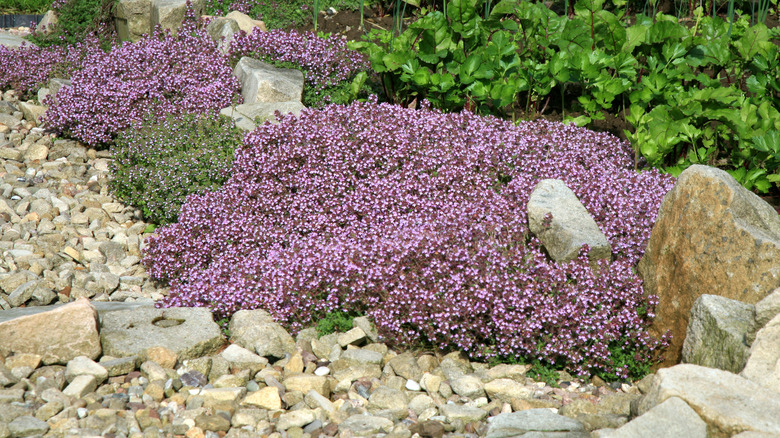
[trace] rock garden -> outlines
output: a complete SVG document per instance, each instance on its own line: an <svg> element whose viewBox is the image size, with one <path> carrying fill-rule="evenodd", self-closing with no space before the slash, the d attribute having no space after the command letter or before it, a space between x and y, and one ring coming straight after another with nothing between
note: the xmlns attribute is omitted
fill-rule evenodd
<svg viewBox="0 0 780 438"><path fill-rule="evenodd" d="M158 0L59 0L34 28L0 34L0 436L229 437L746 437L780 436L780 218L776 209L780 178L780 76L775 6L769 2L721 16L713 3L665 14L629 13L633 4L492 2L316 4ZM345 12L361 19L338 26Z"/></svg>

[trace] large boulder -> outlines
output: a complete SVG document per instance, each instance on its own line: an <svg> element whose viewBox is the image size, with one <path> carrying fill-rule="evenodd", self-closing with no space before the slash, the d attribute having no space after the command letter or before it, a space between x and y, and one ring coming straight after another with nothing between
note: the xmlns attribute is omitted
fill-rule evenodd
<svg viewBox="0 0 780 438"><path fill-rule="evenodd" d="M86 298L80 298L74 302L49 311L21 316L0 323L0 356L6 356L12 353L28 353L40 355L44 364L64 364L78 356L85 356L95 360L102 353L98 327L98 316L95 309Z"/></svg>
<svg viewBox="0 0 780 438"><path fill-rule="evenodd" d="M283 358L287 353L292 354L296 353L295 341L292 337L282 326L275 322L269 313L261 309L254 310L240 310L232 316L229 325L230 341L263 357Z"/></svg>
<svg viewBox="0 0 780 438"><path fill-rule="evenodd" d="M280 102L301 101L304 83L304 78L301 71L294 69L277 68L269 64L250 57L242 57L234 69L234 74L240 81L244 105L259 102Z"/></svg>
<svg viewBox="0 0 780 438"><path fill-rule="evenodd" d="M104 314L102 318L103 325L100 335L104 354L118 358L136 356L146 359L147 350L153 347L164 347L177 354L179 361L215 354L224 343L219 325L214 322L211 312L206 308L191 308L187 307L159 309L148 307L140 307L136 309L117 311Z"/></svg>
<svg viewBox="0 0 780 438"><path fill-rule="evenodd" d="M151 27L151 0L119 0L115 6L114 17L116 28L120 41L137 41L145 34L150 33Z"/></svg>
<svg viewBox="0 0 780 438"><path fill-rule="evenodd" d="M150 33L158 23L162 29L170 30L175 34L184 19L187 7L187 0L151 0ZM195 13L196 17L200 17L205 7L205 0L190 0L190 3Z"/></svg>
<svg viewBox="0 0 780 438"><path fill-rule="evenodd" d="M746 378L751 380L775 391L780 391L780 314L776 316L758 332L749 352L749 357L741 375Z"/></svg>
<svg viewBox="0 0 780 438"><path fill-rule="evenodd" d="M527 205L528 218L530 231L538 237L551 257L558 262L564 262L569 261L577 257L584 244L590 247L589 258L593 260L610 258L612 253L611 246L593 219L574 193L563 181L555 179L544 179L538 183L532 192Z"/></svg>
<svg viewBox="0 0 780 438"><path fill-rule="evenodd" d="M707 424L681 398L671 397L630 422L614 430L604 429L594 432L592 438L644 438L669 437L707 438Z"/></svg>
<svg viewBox="0 0 780 438"><path fill-rule="evenodd" d="M780 218L775 210L753 193L745 189L726 172L712 167L695 165L683 171L673 189L664 198L644 256L637 267L643 280L646 294L657 295L659 300L651 332L658 336L670 331L672 335L671 345L662 366L670 366L679 362L691 308L696 299L704 293L714 294L754 305L780 285Z"/></svg>
<svg viewBox="0 0 780 438"><path fill-rule="evenodd" d="M638 405L638 412L641 416L656 406L673 397L678 397L687 403L707 424L709 437L722 438L731 436L744 431L753 431L780 434L780 398L777 393L743 377L726 371L689 364L682 364L673 367L658 370L648 392Z"/></svg>
<svg viewBox="0 0 780 438"><path fill-rule="evenodd" d="M698 298L694 303L682 351L682 362L689 363L739 373L744 367L749 355L750 346L745 341L748 331L752 328L755 310L755 306L715 295L705 294Z"/></svg>

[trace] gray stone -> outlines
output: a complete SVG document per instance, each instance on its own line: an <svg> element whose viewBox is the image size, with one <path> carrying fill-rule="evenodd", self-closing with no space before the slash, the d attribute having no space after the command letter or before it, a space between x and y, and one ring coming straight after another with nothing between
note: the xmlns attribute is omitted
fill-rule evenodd
<svg viewBox="0 0 780 438"><path fill-rule="evenodd" d="M401 391L385 386L380 386L372 392L369 398L368 410L373 414L377 414L381 411L388 411L394 419L399 420L407 417L408 413L407 408L408 400L405 394Z"/></svg>
<svg viewBox="0 0 780 438"><path fill-rule="evenodd" d="M577 421L554 413L547 409L530 409L522 411L510 413L504 413L488 419L489 425L486 436L488 438L506 438L519 436L528 432L555 432L559 433L564 432L569 432L580 433L583 438L590 437L583 425Z"/></svg>
<svg viewBox="0 0 780 438"><path fill-rule="evenodd" d="M750 430L780 434L780 398L777 393L749 380L726 371L689 364L683 364L668 368L659 369L649 391L638 405L638 413L641 415L668 399L674 397L679 397L689 405L708 425L709 435L715 438L732 436L737 433Z"/></svg>
<svg viewBox="0 0 780 438"><path fill-rule="evenodd" d="M107 370L109 378L110 377L125 375L135 370L138 364L139 360L138 356L131 356L127 357L106 360L102 360L98 363Z"/></svg>
<svg viewBox="0 0 780 438"><path fill-rule="evenodd" d="M464 358L458 353L450 353L443 358L440 364L440 368L446 379L451 381L463 376L464 375L472 372L473 370L468 360Z"/></svg>
<svg viewBox="0 0 780 438"><path fill-rule="evenodd" d="M574 193L563 181L554 179L546 179L539 182L530 195L527 207L529 230L538 237L553 260L560 262L569 261L577 257L583 245L588 245L590 249L589 256L590 260L605 259L610 259L612 251L609 243L593 219Z"/></svg>
<svg viewBox="0 0 780 438"><path fill-rule="evenodd" d="M371 342L379 342L379 337L376 329L367 317L363 316L364 317L357 317L353 319L353 325L360 328L364 332Z"/></svg>
<svg viewBox="0 0 780 438"><path fill-rule="evenodd" d="M49 426L46 422L38 419L32 416L22 416L12 420L8 426L11 436L20 438L23 437L42 435L49 431Z"/></svg>
<svg viewBox="0 0 780 438"><path fill-rule="evenodd" d="M747 190L725 171L707 166L694 165L682 172L673 188L664 199L650 237L646 251L637 268L643 282L645 294L658 296L659 303L656 308L656 315L649 332L658 337L671 330L672 339L670 347L661 366L670 367L679 362L692 306L696 299L704 293L714 294L750 304L759 302L780 286L780 218L775 210L755 194Z"/></svg>
<svg viewBox="0 0 780 438"><path fill-rule="evenodd" d="M765 326L777 315L780 314L780 288L777 288L769 295L755 304L755 321L748 334L746 340L748 344L752 345L755 339L756 333Z"/></svg>
<svg viewBox="0 0 780 438"><path fill-rule="evenodd" d="M269 313L260 309L255 310L240 310L233 315L229 323L230 341L251 351L255 351L259 356L268 357L283 358L287 353L292 354L296 352L294 340L284 328L273 320Z"/></svg>
<svg viewBox="0 0 780 438"><path fill-rule="evenodd" d="M234 74L240 81L242 88L242 94L245 105L257 102L280 102L301 101L304 81L303 75L300 70L279 68L253 58L243 57L235 67Z"/></svg>
<svg viewBox="0 0 780 438"><path fill-rule="evenodd" d="M65 395L76 398L80 398L87 394L96 390L97 388L97 382L94 375L79 375L74 378L62 392Z"/></svg>
<svg viewBox="0 0 780 438"><path fill-rule="evenodd" d="M511 403L512 399L518 399L533 398L533 390L514 380L503 378L490 381L484 385L484 389L488 397L492 400L497 400L508 403Z"/></svg>
<svg viewBox="0 0 780 438"><path fill-rule="evenodd" d="M349 434L360 437L369 437L376 436L381 433L385 434L390 432L393 427L393 422L385 418L381 417L366 415L353 415L348 418L339 424L338 429L341 434Z"/></svg>
<svg viewBox="0 0 780 438"><path fill-rule="evenodd" d="M484 410L479 408L448 403L441 406L441 413L449 419L459 421L466 423L481 421L486 418L488 413Z"/></svg>
<svg viewBox="0 0 780 438"><path fill-rule="evenodd" d="M268 360L236 344L230 344L220 355L233 366L242 369L248 369L253 375L258 371L264 368L268 364Z"/></svg>
<svg viewBox="0 0 780 438"><path fill-rule="evenodd" d="M645 438L668 437L707 438L707 425L686 402L677 397L671 397L630 422L612 431L599 431L598 437L605 438Z"/></svg>
<svg viewBox="0 0 780 438"><path fill-rule="evenodd" d="M286 430L295 427L303 427L308 424L313 422L316 418L315 411L308 409L302 409L293 411L282 414L277 421L276 426L277 430Z"/></svg>
<svg viewBox="0 0 780 438"><path fill-rule="evenodd" d="M240 30L238 24L235 20L225 17L217 17L212 19L206 28L206 30L209 35L218 45L219 50L223 53L227 53L230 47L230 43L233 39L235 34Z"/></svg>
<svg viewBox="0 0 780 438"><path fill-rule="evenodd" d="M214 354L224 343L219 326L214 322L211 312L205 308L172 308L160 309L145 307L140 307L133 310L124 310L106 313L102 319L103 326L100 335L104 354L115 357L142 356L149 347L164 347L177 354L179 361Z"/></svg>
<svg viewBox="0 0 780 438"><path fill-rule="evenodd" d="M148 34L151 29L151 0L119 0L115 7L114 17L118 35L121 41L138 41L144 34Z"/></svg>
<svg viewBox="0 0 780 438"><path fill-rule="evenodd" d="M40 122L41 117L43 116L47 109L47 107L39 105L36 105L24 102L19 102L18 104L20 108L24 115L25 120L35 123L36 127Z"/></svg>
<svg viewBox="0 0 780 438"><path fill-rule="evenodd" d="M482 381L477 376L471 375L466 375L450 381L450 385L453 391L460 396L472 399L472 400L486 395Z"/></svg>
<svg viewBox="0 0 780 438"><path fill-rule="evenodd" d="M706 294L699 297L694 303L682 351L682 362L689 363L739 373L744 367L749 354L749 347L745 341L746 334L752 327L755 309L753 305L719 296Z"/></svg>
<svg viewBox="0 0 780 438"><path fill-rule="evenodd" d="M8 297L7 302L13 307L18 307L25 303L32 298L33 293L36 287L37 287L38 281L34 280L25 283L16 288Z"/></svg>
<svg viewBox="0 0 780 438"><path fill-rule="evenodd" d="M7 34L0 34L0 45L10 48L18 48L23 45L27 45L34 46L36 45L32 43L19 36Z"/></svg>
<svg viewBox="0 0 780 438"><path fill-rule="evenodd" d="M253 131L259 125L267 121L276 122L275 112L283 114L291 114L297 117L305 107L299 101L290 101L288 102L258 102L247 104L241 104L234 107L229 107L221 109L219 114L233 118L238 128L248 131Z"/></svg>
<svg viewBox="0 0 780 438"><path fill-rule="evenodd" d="M775 391L780 390L780 314L778 314L756 334L756 338L750 349L746 365L742 371L742 376L765 387Z"/></svg>
<svg viewBox="0 0 780 438"><path fill-rule="evenodd" d="M161 28L170 30L175 34L184 19L186 10L186 0L151 0L151 6L150 27L149 32L151 32L155 26L159 24ZM191 4L196 16L200 16L204 8L205 4L205 0L191 0Z"/></svg>
<svg viewBox="0 0 780 438"><path fill-rule="evenodd" d="M84 356L79 356L68 362L65 373L65 377L68 382L72 382L77 376L84 375L90 375L94 376L98 385L104 382L108 377L108 370L100 364L95 362L89 358Z"/></svg>
<svg viewBox="0 0 780 438"><path fill-rule="evenodd" d="M388 363L392 368L396 375L412 380L419 383L423 375L423 370L418 366L417 359L411 352L407 352L398 355L390 359Z"/></svg>

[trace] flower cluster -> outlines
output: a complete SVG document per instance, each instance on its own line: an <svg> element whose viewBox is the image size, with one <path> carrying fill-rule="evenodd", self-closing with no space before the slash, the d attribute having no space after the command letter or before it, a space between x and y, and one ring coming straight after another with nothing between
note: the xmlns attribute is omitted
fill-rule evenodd
<svg viewBox="0 0 780 438"><path fill-rule="evenodd" d="M239 85L226 58L218 52L214 43L205 31L185 27L174 36L167 32L157 32L135 43L127 42L114 46L110 52L94 51L84 59L82 69L73 74L71 86L61 91L46 113L46 119L49 126L90 144L108 143L118 131L132 126L137 127L150 113L162 118L166 114L178 114L194 112L215 112L230 105L238 95Z"/></svg>
<svg viewBox="0 0 780 438"><path fill-rule="evenodd" d="M272 30L265 32L255 29L252 33L237 35L231 43L228 55L235 65L241 57L247 56L275 63L291 63L303 69L306 83L319 90L351 79L360 72L369 70L370 65L365 56L347 47L346 41L336 34L323 39L311 32L300 33L296 31Z"/></svg>
<svg viewBox="0 0 780 438"><path fill-rule="evenodd" d="M0 45L0 89L12 89L24 95L28 96L36 91L54 77L67 78L82 67L84 58L96 51L100 51L97 39L93 37L87 37L77 45L40 47L29 44L16 48L10 48Z"/></svg>
<svg viewBox="0 0 780 438"><path fill-rule="evenodd" d="M294 332L331 312L339 310L368 313L387 342L410 345L422 340L438 347L462 349L475 358L523 357L566 366L579 373L608 371L624 377L629 372L609 352L616 344L635 352L636 360L647 360L665 346L666 340L653 338L646 332L656 301L643 297L641 282L632 269L640 258L663 196L673 186L673 178L653 170L638 173L632 169L631 150L612 136L547 121L514 123L468 113L446 114L425 107L419 111L370 101L346 106L332 105L320 110L307 109L298 117L282 116L278 124L265 124L246 136L243 147L237 150L230 178L219 191L187 197L177 223L162 228L149 243L144 261L151 275L172 284L166 306L206 306L225 316L241 309L263 308ZM526 205L532 189L543 178L561 178L579 197L613 246L615 261L601 263L597 274L590 268L585 249L578 259L562 264L549 261L539 241L528 231Z"/></svg>

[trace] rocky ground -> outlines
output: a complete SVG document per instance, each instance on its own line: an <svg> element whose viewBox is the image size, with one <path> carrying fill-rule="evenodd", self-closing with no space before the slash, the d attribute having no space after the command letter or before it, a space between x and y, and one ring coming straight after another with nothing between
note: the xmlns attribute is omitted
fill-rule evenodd
<svg viewBox="0 0 780 438"><path fill-rule="evenodd" d="M501 427L512 427L510 417L488 423L489 417L523 411L544 430L562 432L569 436L590 436L587 431L623 425L630 417L631 404L649 383L607 385L598 379L585 383L563 373L555 386L526 378L527 366L473 364L458 355L392 351L363 332L315 338L311 329L298 335L295 352L272 362L234 344L216 355L181 362L170 350L160 349L143 360L102 357L98 363L81 356L65 365L45 365L35 353L0 357L0 437L67 436L151 437L156 436L257 436L280 437L354 436L430 437L447 436L510 436ZM8 91L0 102L0 252L0 308L6 309L64 303L83 296L93 301L154 302L167 293L150 281L140 262L147 225L138 212L112 198L107 187L111 162L108 152L89 149L74 141L57 138L33 122L41 110L34 101L20 102ZM360 369L361 379L349 377Z"/></svg>

